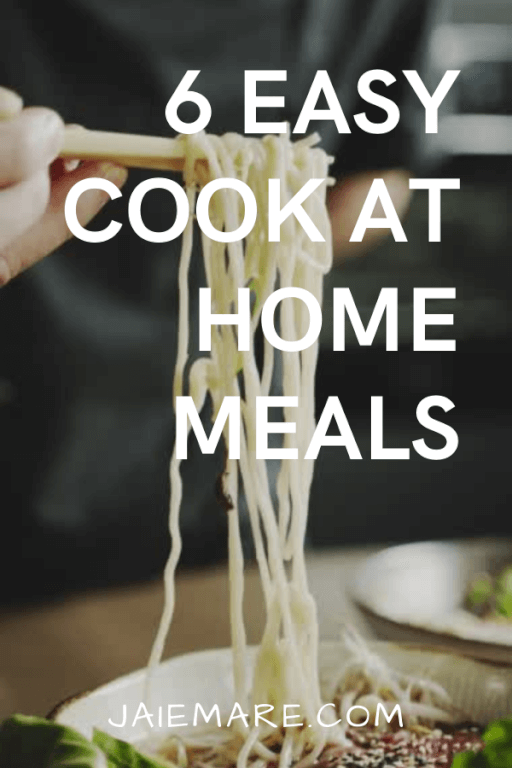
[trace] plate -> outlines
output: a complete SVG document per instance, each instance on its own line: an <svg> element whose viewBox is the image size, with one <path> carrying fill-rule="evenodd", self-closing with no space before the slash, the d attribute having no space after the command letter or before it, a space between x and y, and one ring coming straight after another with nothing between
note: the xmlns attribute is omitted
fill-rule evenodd
<svg viewBox="0 0 512 768"><path fill-rule="evenodd" d="M464 595L471 578L484 571L496 572L512 561L512 540L495 539L465 541L423 542L391 547L369 558L357 571L350 591L352 596L380 639L422 642L483 660L512 665L512 624L502 624L480 619L463 608Z"/></svg>

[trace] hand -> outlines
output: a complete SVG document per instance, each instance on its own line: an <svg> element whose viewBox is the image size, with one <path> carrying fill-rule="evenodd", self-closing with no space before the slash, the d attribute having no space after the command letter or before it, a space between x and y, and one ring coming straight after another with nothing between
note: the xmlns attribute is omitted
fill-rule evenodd
<svg viewBox="0 0 512 768"><path fill-rule="evenodd" d="M368 229L361 243L349 241L374 178L383 178L400 219L404 218L410 205L411 193L409 186L410 174L402 169L391 170L359 173L349 177L335 185L332 189L329 198L329 206L332 224L334 255L336 261L340 261L347 257L360 255L374 247L391 233L389 229ZM374 217L383 217L384 213L380 204L376 206Z"/></svg>
<svg viewBox="0 0 512 768"><path fill-rule="evenodd" d="M33 108L23 109L20 97L4 88L0 88L0 286L5 285L9 280L53 251L72 236L64 218L64 206L67 194L75 183L85 178L96 177L106 178L121 188L127 177L127 170L110 163L86 162L76 167L57 159L64 141L64 125L57 113L45 108ZM82 227L86 225L110 199L104 191L90 190L81 195L77 207L77 215Z"/></svg>

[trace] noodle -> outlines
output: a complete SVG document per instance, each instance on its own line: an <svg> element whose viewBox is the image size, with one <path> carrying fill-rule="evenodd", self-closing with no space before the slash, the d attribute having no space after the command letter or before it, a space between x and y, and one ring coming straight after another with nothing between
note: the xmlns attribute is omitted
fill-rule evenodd
<svg viewBox="0 0 512 768"><path fill-rule="evenodd" d="M179 340L173 392L175 398L185 393L186 386L199 412L209 393L215 418L225 395L240 396L242 405L241 455L239 462L228 460L221 481L228 517L230 608L235 692L242 709L261 702L272 704L279 713L286 702L298 703L310 729L285 736L280 753L280 768L285 768L311 752L312 760L326 741L315 715L321 705L317 664L318 630L315 605L308 588L304 556L304 541L313 462L302 459L282 462L277 481L277 505L273 501L266 463L255 458L256 397L270 393L277 357L272 346L266 341L261 374L253 350L238 353L236 331L233 326L213 326L211 353L192 364L188 382L184 381L189 349L188 327L189 321L188 273L191 258L193 224L191 216L183 238L179 275ZM332 266L330 224L325 204L329 157L316 147L317 136L294 143L286 136L268 136L260 140L229 134L219 137L200 134L179 138L183 145L185 162L184 178L191 211L198 188L211 179L230 177L246 182L256 197L259 213L255 226L244 242L218 243L202 235L202 248L207 284L211 289L212 313L231 313L238 287L250 285L254 300L251 321L253 339L259 324L262 305L277 287L301 287L311 291L321 304L323 274ZM243 617L244 564L237 503L240 478L244 488L265 601L267 619L251 685L246 678L246 640ZM283 396L299 396L302 407L297 420L297 432L284 434L284 448L297 448L303 458L314 431L314 378L318 344L302 352L281 353ZM149 680L160 662L175 605L174 577L181 550L179 515L182 492L179 463L174 451L170 465L171 493L169 527L173 544L165 572L165 608L149 662ZM269 243L267 233L268 178L281 180L281 208L313 177L326 180L302 205L326 241L313 244L297 220L290 216L281 227L281 243ZM218 230L234 231L243 219L243 205L235 190L222 189L210 201L210 220ZM265 763L276 754L264 747L263 740L274 732L269 725L248 730L239 723L237 727L244 742L237 761L241 768L258 755ZM291 340L303 337L310 318L303 302L283 301L279 317L282 337ZM195 160L198 155L208 158L209 178L198 178ZM289 408L284 410L286 422L296 418ZM223 436L228 447L227 426Z"/></svg>
<svg viewBox="0 0 512 768"><path fill-rule="evenodd" d="M318 342L303 351L276 354L270 342L264 341L262 365L258 366L253 343L250 351L239 352L234 325L212 326L211 354L194 361L186 380L185 371L189 355L189 309L188 276L193 240L192 215L184 233L179 271L179 338L173 389L174 398L189 393L199 413L209 395L215 420L225 396L241 397L241 440L239 461L227 460L221 480L221 491L228 518L230 610L235 697L244 712L258 704L272 704L276 729L267 724L246 728L237 719L226 743L205 749L197 764L259 768L278 763L280 768L308 768L318 758L327 743L346 743L343 728L331 726L336 718L331 707L322 715L325 722L332 717L328 728L319 725L316 716L322 705L318 666L318 626L315 603L309 591L304 553L308 505L314 463L303 458L315 430L314 387ZM230 314L235 310L238 287L250 286L252 293L251 331L254 343L263 304L276 288L293 287L308 289L321 305L323 276L330 268L332 260L330 224L325 203L330 158L317 146L317 136L292 143L288 136L268 136L261 140L230 134L218 137L202 133L180 137L185 159L184 179L191 212L198 190L212 179L230 177L246 182L256 197L259 214L253 229L244 242L218 243L202 235L202 251L207 284L211 288L212 314ZM298 448L298 460L282 461L277 480L277 503L273 499L266 461L256 459L256 398L268 395L278 372L283 395L299 397L300 410L284 409L284 420L297 422L296 432L283 434L283 448ZM251 681L247 679L247 647L243 616L244 562L238 509L239 481L244 489L266 609L266 621ZM161 659L175 604L174 578L181 550L179 519L182 490L179 461L174 448L170 466L171 493L169 523L173 547L165 570L165 607L149 661L148 686ZM288 217L281 226L281 243L268 242L268 182L273 177L281 180L281 208L312 178L325 180L302 205L323 236L325 242L312 242L295 217ZM244 215L243 202L233 189L221 189L211 198L209 212L212 225L218 230L232 231L239 228ZM304 302L282 301L278 315L281 336L289 341L303 337L309 325L309 314ZM299 705L305 727L284 730L279 718L285 703ZM385 678L388 689L394 679L379 668L375 689L378 696ZM196 161L197 157L207 157L209 177ZM226 448L230 448L227 421L223 432ZM405 702L408 697L397 686L397 697Z"/></svg>

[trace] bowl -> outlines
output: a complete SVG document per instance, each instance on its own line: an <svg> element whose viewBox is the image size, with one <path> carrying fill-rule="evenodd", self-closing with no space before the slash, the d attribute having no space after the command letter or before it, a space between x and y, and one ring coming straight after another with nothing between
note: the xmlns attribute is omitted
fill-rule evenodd
<svg viewBox="0 0 512 768"><path fill-rule="evenodd" d="M512 664L512 622L503 624L481 619L463 608L465 593L472 578L481 572L496 572L512 562L512 540L484 539L465 541L423 542L390 547L367 559L354 575L350 593L378 638L393 641L419 642L483 660L504 664Z"/></svg>
<svg viewBox="0 0 512 768"><path fill-rule="evenodd" d="M230 712L234 703L231 649L226 648L187 654L169 659L159 666L153 678L151 696L145 701L146 671L141 670L115 680L91 692L75 696L59 705L51 715L57 722L71 726L90 739L95 727L130 743L147 742L148 738L159 739L170 732L158 727L156 714L160 705L167 711L167 704L183 704L182 708L175 712L184 716L183 722L190 724L195 704L200 702L207 713L215 703L219 705L220 712ZM395 669L434 680L445 687L457 708L462 710L468 719L483 724L498 717L509 715L512 710L512 670L501 669L466 658L439 652L420 646L376 642L368 645ZM342 643L322 643L320 654L320 669L322 688L328 698L338 671L347 659L347 651ZM134 716L143 700L154 717L154 728L150 728L146 719L133 723ZM127 723L121 729L110 723L121 723L124 704L128 713ZM249 665L253 664L256 650L250 648Z"/></svg>

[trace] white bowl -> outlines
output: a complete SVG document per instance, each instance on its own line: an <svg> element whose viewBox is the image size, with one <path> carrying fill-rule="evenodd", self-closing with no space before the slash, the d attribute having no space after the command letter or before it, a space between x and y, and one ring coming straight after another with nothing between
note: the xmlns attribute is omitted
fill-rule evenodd
<svg viewBox="0 0 512 768"><path fill-rule="evenodd" d="M405 672L432 679L443 685L449 693L455 706L463 711L467 718L483 724L498 717L509 716L512 709L512 670L480 663L473 660L418 647L379 642L370 644L390 665ZM231 712L234 703L231 648L198 652L172 658L160 664L153 680L151 696L145 703L149 712L156 713L159 706L163 706L166 713L168 704L184 704L185 708L172 712L186 716L184 722L190 722L195 704L199 701L207 712L217 703L221 712ZM95 727L116 737L133 743L144 741L152 734L158 740L158 732L169 733L156 727L152 731L145 720L133 727L131 722L144 696L146 674L144 669L115 680L91 692L73 698L58 706L51 715L57 722L71 726L90 738ZM322 686L327 693L336 679L336 672L348 657L341 643L326 643L321 645L320 664ZM129 720L124 728L113 727L108 721L121 722L123 705L127 706ZM254 658L254 649L250 649L250 664Z"/></svg>
<svg viewBox="0 0 512 768"><path fill-rule="evenodd" d="M464 597L469 584L476 574L483 572L497 572L512 561L512 539L483 539L460 542L421 542L390 547L367 559L355 573L351 594L379 639L398 642L419 642L483 660L512 665L512 623L501 624L480 619L463 609Z"/></svg>

